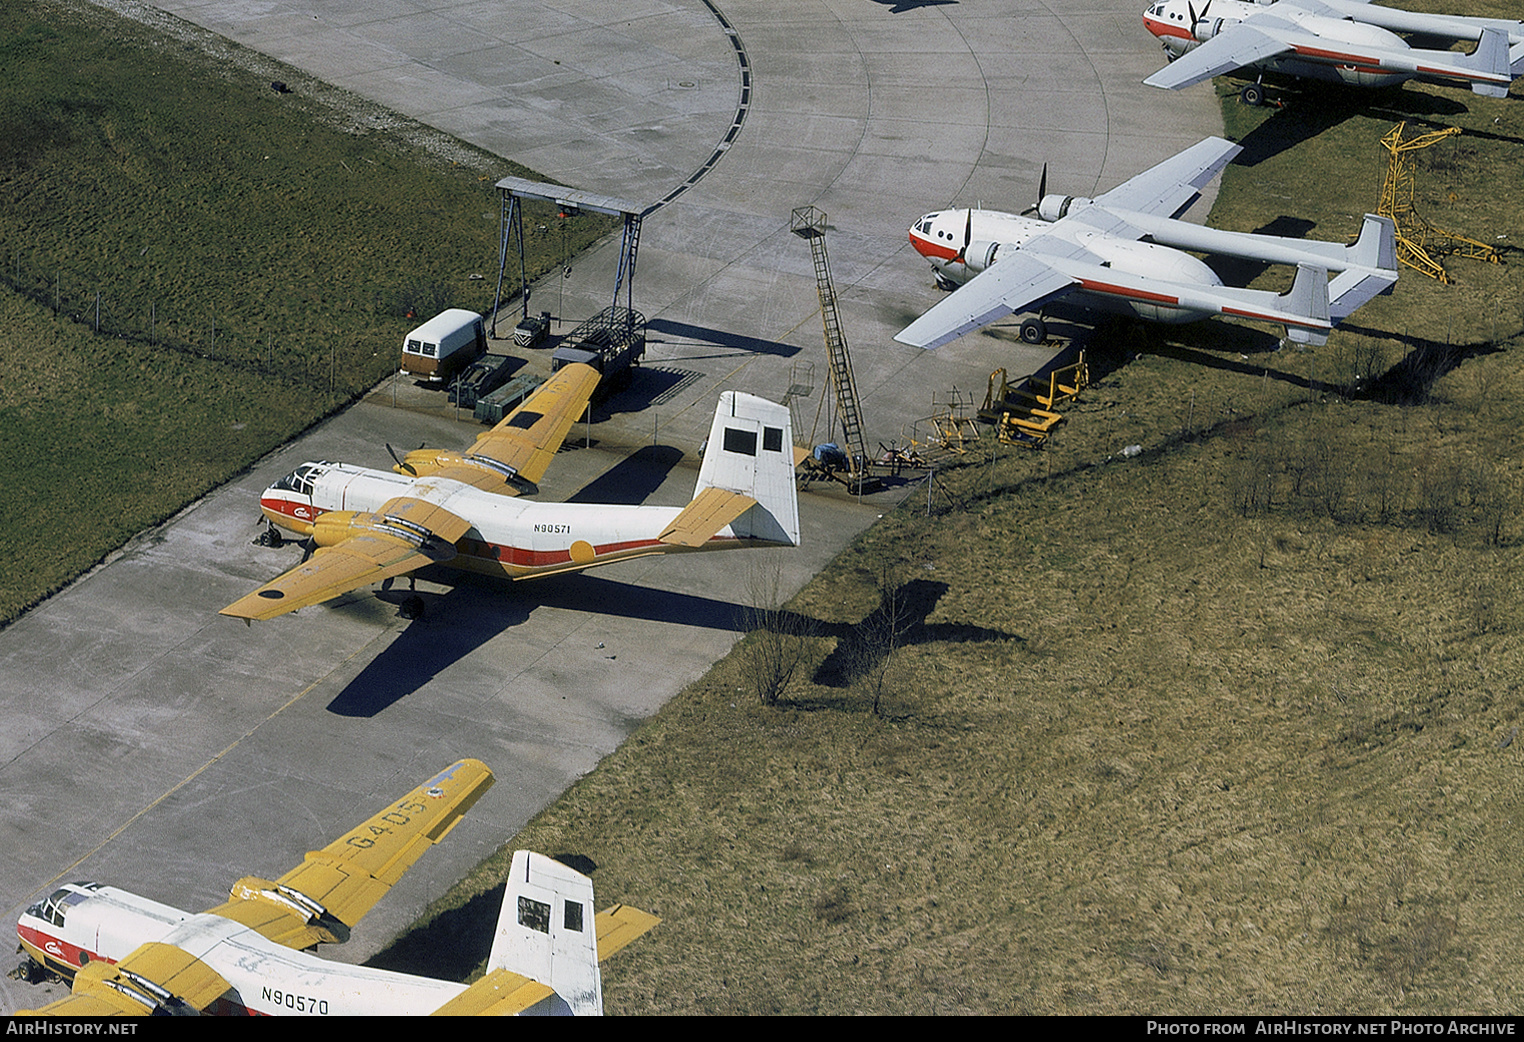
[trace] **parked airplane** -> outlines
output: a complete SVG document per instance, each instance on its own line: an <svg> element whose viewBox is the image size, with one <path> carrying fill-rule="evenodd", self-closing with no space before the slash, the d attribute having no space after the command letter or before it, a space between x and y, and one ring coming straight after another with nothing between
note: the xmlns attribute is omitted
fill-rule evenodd
<svg viewBox="0 0 1524 1042"><path fill-rule="evenodd" d="M1505 97L1514 78L1524 75L1524 23L1506 20L1410 13L1356 0L1209 0L1198 10L1191 0L1161 0L1144 11L1144 24L1160 41L1171 63L1143 83L1173 90L1246 67L1292 76L1376 87L1391 86L1413 78L1463 83L1480 96ZM1472 54L1412 47L1398 32L1445 40L1478 41ZM1243 87L1242 100L1254 105L1263 100L1263 89L1258 82Z"/></svg>
<svg viewBox="0 0 1524 1042"><path fill-rule="evenodd" d="M1366 214L1359 238L1353 245L1215 230L1175 219L1241 148L1220 138L1209 138L1094 199L1046 194L1046 167L1039 187L1038 218L985 210L948 210L925 215L909 230L911 245L933 265L940 286L961 286L894 337L897 342L933 349L1006 315L1037 311L1063 297L1087 307L1132 314L1154 321L1180 324L1218 314L1283 324L1290 341L1323 344L1331 327L1376 295L1389 292L1397 280L1394 224L1387 218ZM1183 250L1298 266L1293 286L1285 294L1225 286L1206 264ZM1046 326L1040 314L1020 323L1021 339L1036 344L1046 339Z"/></svg>
<svg viewBox="0 0 1524 1042"><path fill-rule="evenodd" d="M747 394L727 391L720 396L693 500L685 507L541 503L512 498L534 492L552 457L586 406L600 375L590 366L575 364L562 368L528 400L463 453L426 449L409 452L390 472L331 462L307 462L261 494L261 509L268 521L308 537L319 548L310 558L220 612L248 620L271 618L434 563L518 579L568 572L647 555L686 551L799 545L799 526L789 408Z"/></svg>
<svg viewBox="0 0 1524 1042"><path fill-rule="evenodd" d="M72 1017L119 1015L351 1015L568 1013L602 1014L600 961L660 922L645 912L619 904L593 916L593 890L588 877L536 853L516 851L484 977L470 985L318 959L309 949L321 942L345 941L351 928L429 847L443 838L494 781L491 771L477 760L463 760L449 767L273 882L248 876L234 884L229 901L198 916L118 889L89 882L67 884L22 913L17 932L29 958L74 980L71 995L28 1013Z"/></svg>

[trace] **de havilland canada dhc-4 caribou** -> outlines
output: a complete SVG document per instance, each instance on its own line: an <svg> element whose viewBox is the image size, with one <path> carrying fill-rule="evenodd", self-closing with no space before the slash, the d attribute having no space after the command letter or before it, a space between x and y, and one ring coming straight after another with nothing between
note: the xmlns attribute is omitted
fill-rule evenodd
<svg viewBox="0 0 1524 1042"><path fill-rule="evenodd" d="M309 538L316 549L309 558L220 612L247 620L272 618L435 563L518 580L575 571L636 557L675 552L799 545L799 523L789 408L739 391L720 394L692 501L685 507L547 503L515 498L537 492L537 485L572 425L582 414L600 377L594 368L574 363L557 371L535 394L464 452L421 449L407 453L391 472L326 461L306 463L261 494L261 510L267 521Z"/></svg>
<svg viewBox="0 0 1524 1042"><path fill-rule="evenodd" d="M951 209L924 215L909 231L911 245L931 263L939 286L957 289L896 335L895 341L933 349L1009 314L1035 313L1020 324L1021 339L1036 344L1047 338L1042 308L1065 297L1081 306L1169 323L1191 322L1218 314L1284 325L1289 341L1324 344L1330 329L1376 295L1390 292L1398 278L1393 221L1368 213L1354 245L1216 230L1177 219L1242 147L1211 137L1094 198L1047 195L1045 166L1036 206L1021 215L980 209ZM1184 250L1297 266L1294 284L1285 294L1226 286L1203 261Z"/></svg>
<svg viewBox="0 0 1524 1042"><path fill-rule="evenodd" d="M1524 21L1407 12L1357 0L1208 0L1198 9L1192 0L1163 0L1148 7L1142 18L1147 29L1160 40L1170 64L1142 82L1157 87L1175 90L1219 75L1249 68L1296 77L1371 87L1392 86L1411 79L1467 85L1475 94L1498 98L1507 96L1512 80L1524 74ZM1409 33L1422 40L1477 42L1471 54L1414 47L1398 33ZM1242 100L1254 105L1263 100L1263 87L1257 82L1244 86Z"/></svg>
<svg viewBox="0 0 1524 1042"><path fill-rule="evenodd" d="M25 910L18 920L18 937L31 960L74 980L71 994L30 1013L66 1017L133 1015L508 1015L517 1013L597 1015L602 1013L600 961L657 925L657 917L622 904L594 914L592 883L585 875L541 855L519 850L514 855L484 976L471 985L324 960L308 951L320 943L347 941L351 929L425 852L447 834L495 780L485 764L470 759L457 762L273 881L249 876L234 883L229 900L205 913L193 914L129 892L91 882L68 883Z"/></svg>

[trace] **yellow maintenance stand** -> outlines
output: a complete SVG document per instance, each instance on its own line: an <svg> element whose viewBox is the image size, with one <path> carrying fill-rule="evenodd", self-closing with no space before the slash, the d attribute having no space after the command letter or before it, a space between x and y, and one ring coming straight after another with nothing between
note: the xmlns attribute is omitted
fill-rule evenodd
<svg viewBox="0 0 1524 1042"><path fill-rule="evenodd" d="M1077 397L1089 384L1089 374L1084 354L1081 350L1076 363L1050 371L1046 376L1032 375L1012 384L1003 368L991 373L985 402L978 414L980 420L993 426L1001 443L1040 445L1063 419L1058 406Z"/></svg>

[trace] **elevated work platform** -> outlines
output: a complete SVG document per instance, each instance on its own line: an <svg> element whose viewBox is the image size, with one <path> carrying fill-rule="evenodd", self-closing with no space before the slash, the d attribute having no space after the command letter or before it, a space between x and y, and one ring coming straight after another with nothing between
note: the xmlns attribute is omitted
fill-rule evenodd
<svg viewBox="0 0 1524 1042"><path fill-rule="evenodd" d="M1077 397L1089 384L1089 374L1083 351L1076 362L1046 373L1027 376L1014 383L1009 380L1005 368L991 374L985 401L978 414L979 420L993 426L999 440L1005 443L1041 444L1064 418L1057 407Z"/></svg>
<svg viewBox="0 0 1524 1042"><path fill-rule="evenodd" d="M525 201L545 202L558 207L563 217L588 212L621 217L623 221L623 236L619 264L613 292L612 307L619 308L621 288L625 294L624 311L633 312L633 284L642 218L654 208L547 182L535 182L515 177L505 177L496 184L501 200L500 229L500 267L493 309L492 337L497 338L496 321L502 300L502 290L511 239L517 236L523 319L529 319L529 307L522 206Z"/></svg>

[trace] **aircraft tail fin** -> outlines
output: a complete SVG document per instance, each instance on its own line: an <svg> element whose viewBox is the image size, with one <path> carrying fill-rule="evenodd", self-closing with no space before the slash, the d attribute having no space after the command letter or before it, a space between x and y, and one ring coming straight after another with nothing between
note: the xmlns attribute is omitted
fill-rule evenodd
<svg viewBox="0 0 1524 1042"><path fill-rule="evenodd" d="M1395 223L1390 218L1367 213L1364 217L1361 233L1354 245L1345 248L1349 266L1379 269L1395 273L1397 269Z"/></svg>
<svg viewBox="0 0 1524 1042"><path fill-rule="evenodd" d="M736 537L793 546L799 545L800 533L789 408L753 395L729 391L722 393L713 420L695 492L694 508L700 503L709 488L737 494L726 498L730 504L739 505L746 496L756 502L727 521ZM715 507L729 513L729 508L715 501ZM722 498L711 493L712 502Z"/></svg>
<svg viewBox="0 0 1524 1042"><path fill-rule="evenodd" d="M1515 77L1524 76L1524 41L1512 46L1508 52L1510 74Z"/></svg>
<svg viewBox="0 0 1524 1042"><path fill-rule="evenodd" d="M1501 82L1471 81L1472 93L1490 97L1501 98L1508 96L1512 76L1508 38L1506 33L1494 27L1487 27L1482 30L1478 46L1472 54L1461 58L1457 64L1470 70L1503 78Z"/></svg>
<svg viewBox="0 0 1524 1042"><path fill-rule="evenodd" d="M1329 286L1327 269L1304 263L1298 265L1298 271L1291 289L1279 299L1284 310L1311 320L1316 325L1302 326L1287 323L1287 339L1295 343L1321 345L1327 342L1327 328L1330 322Z"/></svg>
<svg viewBox="0 0 1524 1042"><path fill-rule="evenodd" d="M591 879L544 855L522 850L515 853L487 966L487 972L503 969L549 987L556 993L531 1009L551 1013L582 1015L602 1015L602 998Z"/></svg>

